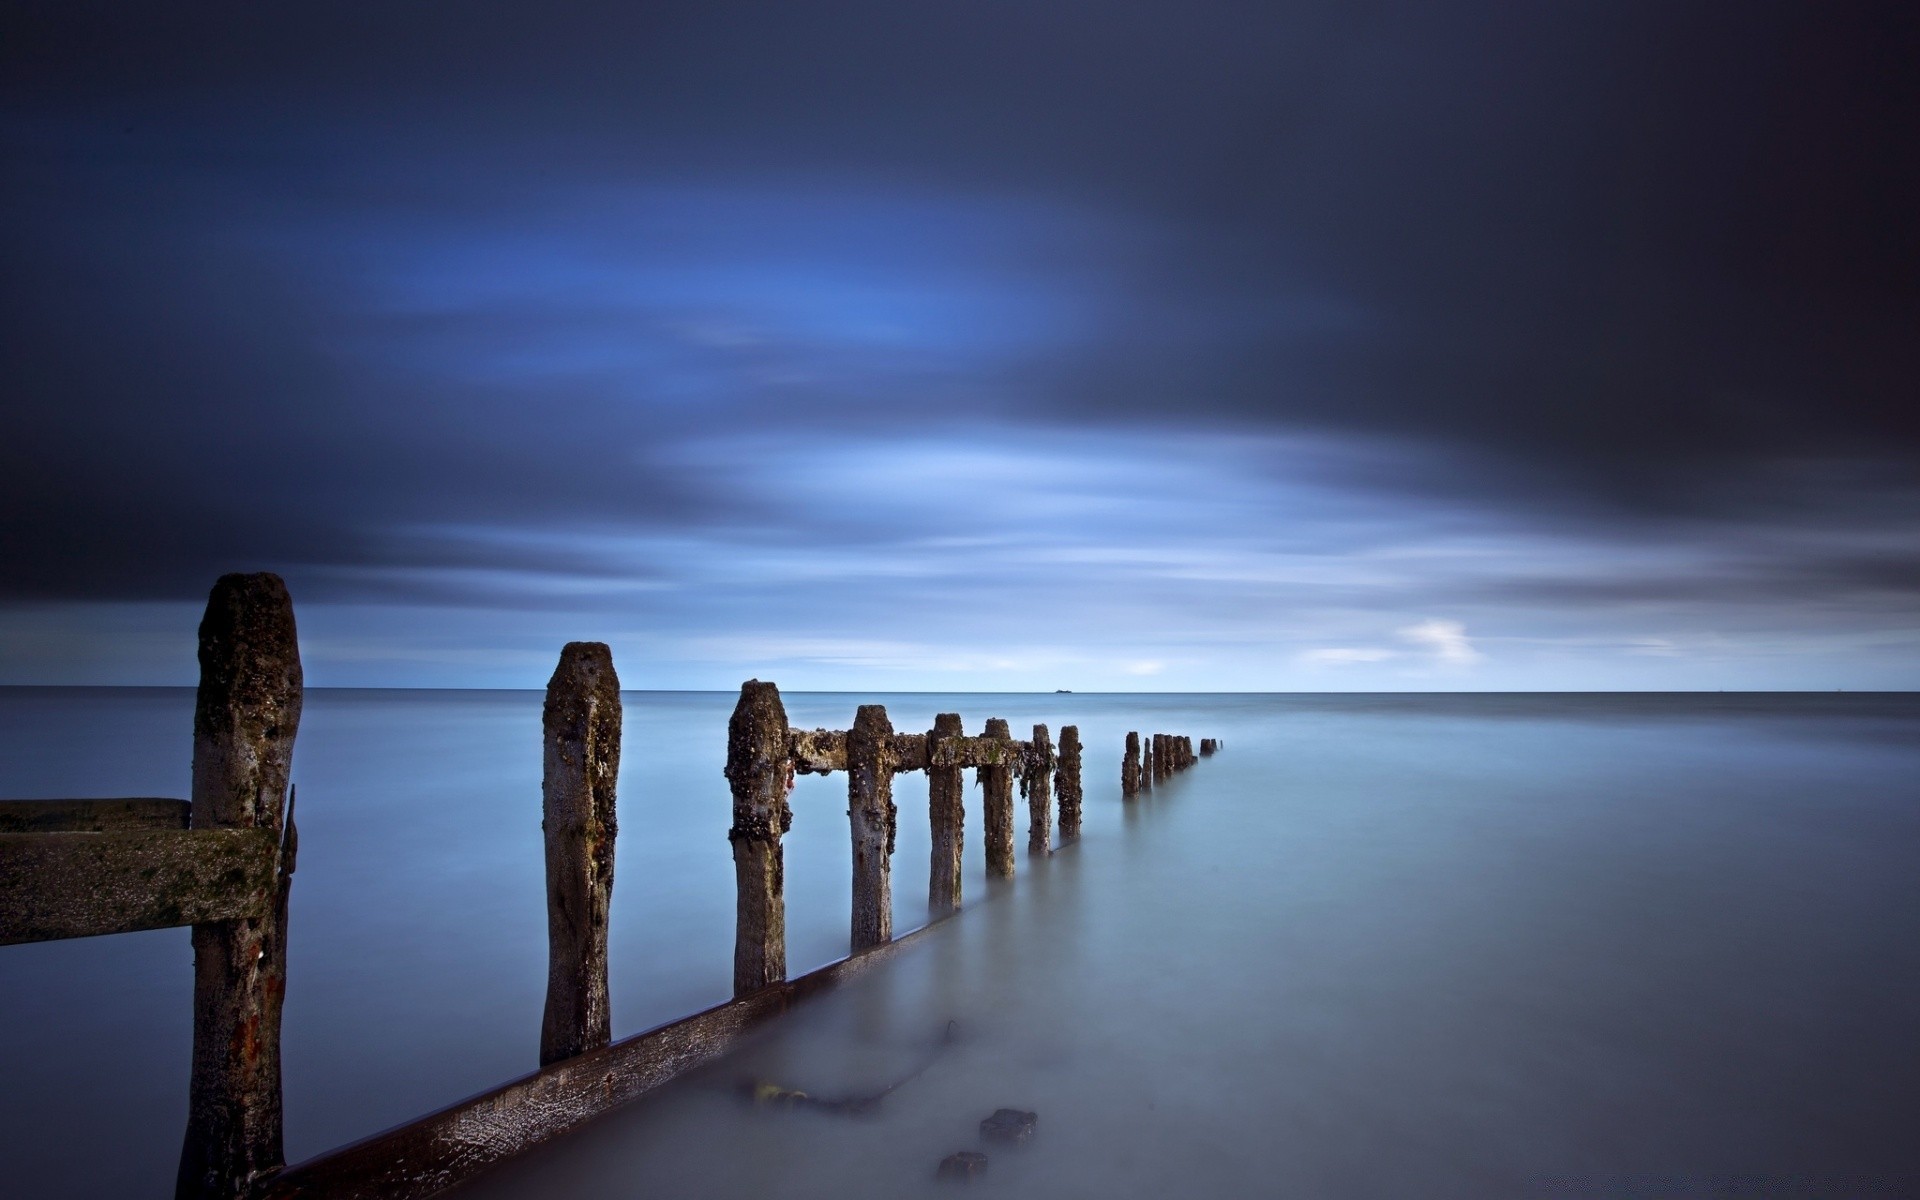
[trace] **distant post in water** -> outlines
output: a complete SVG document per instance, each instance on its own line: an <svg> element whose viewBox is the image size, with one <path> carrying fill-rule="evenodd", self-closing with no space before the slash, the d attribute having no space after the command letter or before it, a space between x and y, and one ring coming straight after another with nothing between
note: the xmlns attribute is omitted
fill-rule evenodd
<svg viewBox="0 0 1920 1200"><path fill-rule="evenodd" d="M615 866L616 794L623 721L619 684L608 645L595 642L566 643L547 688L543 714L544 747L542 792L549 936L549 973L539 1051L542 1066L607 1045L611 1039L608 982L608 913Z"/></svg>
<svg viewBox="0 0 1920 1200"><path fill-rule="evenodd" d="M986 723L984 738L998 741L1001 750L996 754L989 752L995 761L985 762L975 769L982 788L984 810L986 869L989 877L1012 878L1014 873L1011 759L1015 753L1007 720L1000 718L989 718Z"/></svg>
<svg viewBox="0 0 1920 1200"><path fill-rule="evenodd" d="M200 679L195 708L190 821L194 829L266 829L276 836L280 847L273 907L270 915L194 924L194 1021L188 1118L176 1183L179 1200L223 1200L251 1195L264 1178L284 1165L280 1029L286 975L287 905L297 834L287 813L292 752L303 706L303 676L291 599L278 575L225 575L214 584L199 630Z"/></svg>
<svg viewBox="0 0 1920 1200"><path fill-rule="evenodd" d="M957 911L961 907L964 828L964 779L962 766L941 764L942 743L962 736L962 721L958 713L937 714L928 738L929 807L932 844L929 883L929 919L937 919Z"/></svg>
<svg viewBox="0 0 1920 1200"><path fill-rule="evenodd" d="M1062 728L1056 772L1056 783L1060 812L1060 835L1063 842L1080 837L1083 798L1081 768L1082 748L1076 725L1067 725Z"/></svg>
<svg viewBox="0 0 1920 1200"><path fill-rule="evenodd" d="M1051 853L1052 829L1052 796L1051 777L1055 763L1048 727L1037 723L1033 728L1030 760L1023 765L1023 787L1028 797L1030 826L1028 851L1030 856L1045 857Z"/></svg>
<svg viewBox="0 0 1920 1200"><path fill-rule="evenodd" d="M891 940L890 857L894 848L897 811L892 799L893 756L890 745L894 730L882 705L861 705L847 737L846 749L853 862L851 935L851 950L856 952Z"/></svg>
<svg viewBox="0 0 1920 1200"><path fill-rule="evenodd" d="M1139 736L1137 731L1131 731L1126 735L1125 748L1121 770L1121 783L1123 797L1133 797L1140 789L1140 753Z"/></svg>
<svg viewBox="0 0 1920 1200"><path fill-rule="evenodd" d="M733 797L733 824L728 833L736 868L737 908L734 983L735 997L744 996L786 979L782 836L793 820L787 798L792 780L788 723L776 684L754 680L742 685L741 694L729 723L728 756L725 770Z"/></svg>

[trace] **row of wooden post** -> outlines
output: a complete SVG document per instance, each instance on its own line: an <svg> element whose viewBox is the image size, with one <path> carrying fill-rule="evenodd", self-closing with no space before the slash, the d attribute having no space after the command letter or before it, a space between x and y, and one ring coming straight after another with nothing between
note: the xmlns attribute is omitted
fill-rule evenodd
<svg viewBox="0 0 1920 1200"><path fill-rule="evenodd" d="M1221 748L1218 739L1203 739L1197 756L1191 738L1183 735L1153 734L1144 749L1138 732L1129 732L1126 737L1121 773L1123 797L1131 797L1151 789L1174 774L1195 764L1200 756L1209 756Z"/></svg>
<svg viewBox="0 0 1920 1200"><path fill-rule="evenodd" d="M892 798L892 776L919 769L928 772L931 837L928 906L931 920L947 916L961 907L964 834L964 768L973 767L983 794L986 864L989 877L1010 878L1015 874L1013 789L1016 778L1029 804L1029 855L1046 856L1052 849L1052 803L1057 793L1061 841L1078 838L1081 824L1081 750L1077 726L1063 726L1057 753L1045 725L1035 725L1031 740L1015 740L1005 719L991 718L980 736L965 736L959 714L939 714L927 733L896 733L882 705L861 705L848 731L791 729L776 685L755 680L744 684L729 725L726 774L733 794L733 825L729 832L736 868L737 899L734 993L741 997L786 979L784 881L781 837L793 824L788 798L797 775L847 772L853 861L850 949L856 953L892 939L891 863L899 814Z"/></svg>
<svg viewBox="0 0 1920 1200"><path fill-rule="evenodd" d="M178 1197L231 1199L259 1194L284 1167L279 1028L285 990L288 896L298 845L289 775L304 694L292 603L278 576L226 575L214 587L199 631L200 685L196 700L191 803L163 800L11 802L0 819L0 944L192 924L194 953L194 1032L188 1121L177 1181ZM1018 741L1003 718L990 718L979 736L967 736L959 714L940 713L927 733L896 733L881 705L861 705L849 730L792 730L774 683L745 683L729 723L725 773L732 791L731 843L737 884L734 996L752 996L787 980L782 845L794 817L788 801L797 774L847 773L853 862L850 950L858 953L892 941L891 863L898 820L892 776L917 769L928 772L931 837L928 908L935 921L961 908L965 769L973 768L982 791L987 875L1007 879L1015 873L1013 789L1016 781L1029 806L1029 856L1052 853L1055 800L1062 843L1080 837L1083 798L1079 728L1064 725L1056 748L1045 724ZM542 1069L609 1046L608 919L614 871L622 713L619 682L606 644L576 642L565 645L545 696L542 800L549 930L548 983L538 1052ZM1191 739L1155 734L1143 762L1138 734L1128 733L1122 788L1129 796L1195 761ZM722 1025L729 1019L710 1012L687 1020ZM685 1051L658 1050L662 1063Z"/></svg>

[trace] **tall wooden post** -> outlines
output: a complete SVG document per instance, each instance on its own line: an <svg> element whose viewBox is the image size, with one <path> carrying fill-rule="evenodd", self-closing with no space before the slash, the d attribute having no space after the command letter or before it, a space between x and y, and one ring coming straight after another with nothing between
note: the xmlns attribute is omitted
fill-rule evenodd
<svg viewBox="0 0 1920 1200"><path fill-rule="evenodd" d="M1077 725L1063 726L1056 770L1056 786L1060 810L1060 835L1063 842L1080 837L1083 798L1081 768L1082 750Z"/></svg>
<svg viewBox="0 0 1920 1200"><path fill-rule="evenodd" d="M1163 781L1169 776L1167 735L1155 733L1152 740L1153 771L1156 782Z"/></svg>
<svg viewBox="0 0 1920 1200"><path fill-rule="evenodd" d="M543 812L549 935L549 973L539 1052L541 1066L607 1045L611 1039L608 987L608 913L615 866L616 790L622 736L622 702L610 650L604 643L574 642L566 644L548 685L544 708Z"/></svg>
<svg viewBox="0 0 1920 1200"><path fill-rule="evenodd" d="M1121 772L1122 797L1133 797L1140 789L1140 753L1139 736L1137 731L1131 731L1126 735L1125 748Z"/></svg>
<svg viewBox="0 0 1920 1200"><path fill-rule="evenodd" d="M846 749L853 862L851 931L851 950L856 952L891 940L892 902L890 884L890 858L894 848L897 812L891 796L895 761L890 744L894 731L882 705L861 705L847 737Z"/></svg>
<svg viewBox="0 0 1920 1200"><path fill-rule="evenodd" d="M734 983L735 997L744 996L786 979L784 908L784 881L781 837L791 825L792 815L787 800L793 777L789 748L789 726L776 684L754 680L744 684L730 721L726 773L733 796L733 824L728 833L736 868L737 908Z"/></svg>
<svg viewBox="0 0 1920 1200"><path fill-rule="evenodd" d="M1023 766L1022 784L1027 795L1029 810L1029 838L1028 851L1030 856L1045 857L1051 853L1052 829L1052 796L1051 777L1055 763L1048 727L1037 723L1033 728L1031 757Z"/></svg>
<svg viewBox="0 0 1920 1200"><path fill-rule="evenodd" d="M961 907L964 830L964 771L959 765L941 765L941 743L963 736L962 719L957 713L937 714L928 738L929 807L932 844L929 881L929 919L937 919L957 911Z"/></svg>
<svg viewBox="0 0 1920 1200"><path fill-rule="evenodd" d="M194 925L194 1026L188 1119L176 1183L180 1200L243 1197L284 1164L280 1046L281 1013L286 981L287 905L296 834L287 812L292 754L303 703L303 681L292 602L280 577L264 574L222 576L213 587L199 631L200 680L195 709L190 822L195 829L257 828L271 831L280 845L274 903L270 915Z"/></svg>
<svg viewBox="0 0 1920 1200"><path fill-rule="evenodd" d="M984 738L998 741L1000 747L996 761L978 766L975 772L983 791L986 863L987 874L991 877L1011 878L1014 874L1012 786L1011 760L1015 753L1007 720L991 717L986 723Z"/></svg>

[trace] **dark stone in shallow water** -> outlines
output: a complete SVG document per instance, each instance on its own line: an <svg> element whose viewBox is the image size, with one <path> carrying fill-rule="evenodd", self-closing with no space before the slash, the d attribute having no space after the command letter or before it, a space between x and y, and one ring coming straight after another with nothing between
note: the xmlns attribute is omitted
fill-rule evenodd
<svg viewBox="0 0 1920 1200"><path fill-rule="evenodd" d="M936 1178L966 1182L984 1175L989 1161L985 1154L974 1151L961 1151L948 1156L940 1162Z"/></svg>
<svg viewBox="0 0 1920 1200"><path fill-rule="evenodd" d="M1037 1125L1037 1113L1002 1107L981 1122L980 1133L984 1140L1017 1144L1024 1143L1030 1139Z"/></svg>

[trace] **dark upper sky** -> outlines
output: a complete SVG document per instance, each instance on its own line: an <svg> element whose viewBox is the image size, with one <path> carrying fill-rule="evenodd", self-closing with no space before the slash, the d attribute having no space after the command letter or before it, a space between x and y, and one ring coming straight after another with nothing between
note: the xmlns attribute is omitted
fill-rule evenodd
<svg viewBox="0 0 1920 1200"><path fill-rule="evenodd" d="M1916 687L1920 673L1920 7L1908 3L578 4L193 5L8 2L0 30L7 400L0 444L6 570L0 582L0 682L190 682L194 611L219 572L275 568L295 590L313 682L538 685L564 639L611 640L630 686L727 687L755 673L797 688Z"/></svg>

